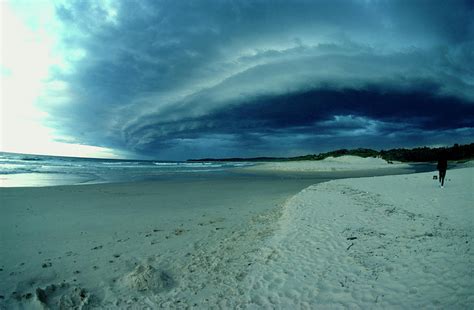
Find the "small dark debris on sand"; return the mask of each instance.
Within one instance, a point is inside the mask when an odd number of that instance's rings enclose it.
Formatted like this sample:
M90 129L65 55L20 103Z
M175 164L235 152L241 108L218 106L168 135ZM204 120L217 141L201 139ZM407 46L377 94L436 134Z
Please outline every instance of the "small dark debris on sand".
M177 228L179 229L175 229L174 234L178 236L179 235L183 234L185 231L186 230L181 229Z
M101 245L97 246L96 246L91 249L92 250L96 250L101 249L104 247Z
M120 256L120 254L115 254L113 255L115 258L119 258Z
M357 237L348 237L347 240L353 240L357 239Z
M72 273L76 274L80 274L80 271L78 270L76 270Z
M50 262L46 262L48 263L43 263L42 266L42 268L47 268L52 266L52 263Z

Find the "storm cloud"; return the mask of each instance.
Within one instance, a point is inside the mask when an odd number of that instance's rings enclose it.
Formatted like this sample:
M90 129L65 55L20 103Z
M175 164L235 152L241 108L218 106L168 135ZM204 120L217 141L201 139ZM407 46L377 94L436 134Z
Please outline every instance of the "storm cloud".
M71 1L56 4L56 14L61 26L61 44L68 65L54 69L49 89L39 105L50 114L49 125L70 142L106 147L132 153L139 157L183 159L192 157L231 156L295 155L344 147L367 147L380 148L469 142L474 135L474 8L470 1L341 1Z

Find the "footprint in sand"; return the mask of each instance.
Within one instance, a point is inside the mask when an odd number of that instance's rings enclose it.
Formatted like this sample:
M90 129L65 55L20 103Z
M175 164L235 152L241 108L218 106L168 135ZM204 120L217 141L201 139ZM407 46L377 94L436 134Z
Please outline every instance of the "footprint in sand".
M58 285L52 284L44 288L37 288L35 293L37 302L38 302L44 307L48 309L80 309L89 303L90 295L85 289L75 286L71 286L67 283L62 283Z

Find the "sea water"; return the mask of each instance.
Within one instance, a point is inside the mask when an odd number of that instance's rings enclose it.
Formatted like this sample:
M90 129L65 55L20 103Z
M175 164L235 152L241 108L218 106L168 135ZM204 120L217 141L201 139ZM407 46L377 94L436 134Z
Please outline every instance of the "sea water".
M146 181L172 177L183 177L201 174L209 174L222 173L233 168L248 166L254 164L247 162L183 162L140 160L126 160L83 158L37 155L20 154L0 152L0 187L69 185L101 183L126 182Z
M168 180L174 180L179 181L193 179L210 179L214 180L233 179L260 179L264 180L279 179L305 179L312 180L316 183L324 180L353 177L358 177L432 171L433 164L411 164L409 168L403 169L382 169L357 171L321 172L308 173L304 172L282 172L260 173L237 169L235 169L259 164L255 162L191 162L140 160L127 160L82 158L38 155L19 154L0 152L0 187L10 187L70 185L129 182Z

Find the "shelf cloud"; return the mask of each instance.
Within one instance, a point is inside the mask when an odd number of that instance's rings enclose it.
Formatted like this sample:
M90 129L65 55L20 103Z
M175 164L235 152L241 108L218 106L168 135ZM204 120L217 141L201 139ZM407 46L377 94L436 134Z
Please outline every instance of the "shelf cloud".
M38 105L50 115L48 123L59 134L75 142L129 152L138 157L181 159L196 157L294 155L343 147L366 147L381 148L470 142L474 134L474 7L470 1L433 1L333 0L327 1L69 1L55 5L55 16L60 26L60 46L68 65L53 69L49 88Z

